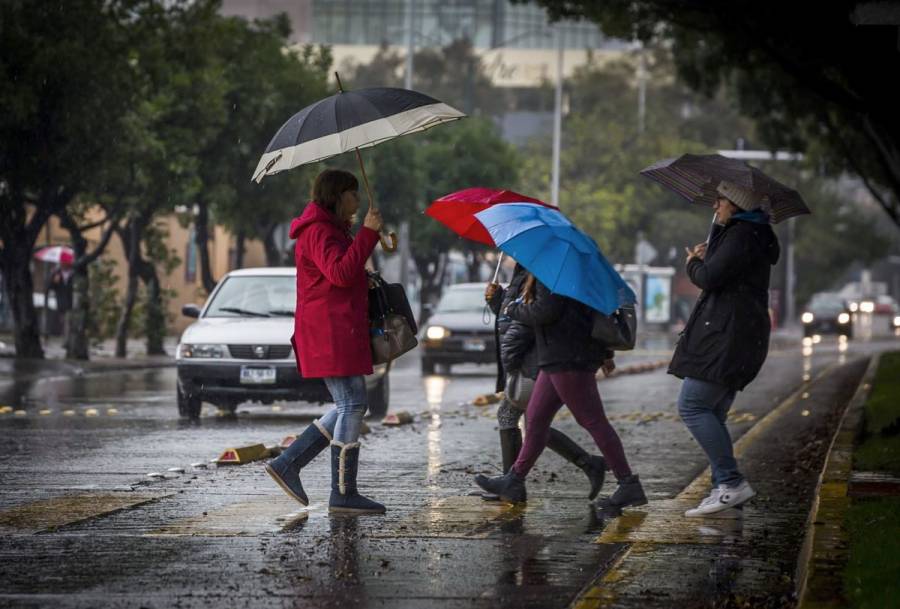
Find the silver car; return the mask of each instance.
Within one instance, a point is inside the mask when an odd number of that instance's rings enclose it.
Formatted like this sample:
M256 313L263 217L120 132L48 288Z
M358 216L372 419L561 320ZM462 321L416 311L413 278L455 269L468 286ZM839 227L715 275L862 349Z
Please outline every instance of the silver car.
M319 403L331 402L331 396L320 378L303 378L298 370L290 339L294 330L294 313L296 297L296 270L289 266L233 270L221 279L202 308L194 304L183 305L182 314L198 319L183 332L176 351L178 412L181 416L195 418L200 414L202 402L208 402L233 413L239 403L248 401L270 404L276 401L305 401ZM366 379L370 415L383 415L388 410L389 392L388 366L379 364Z

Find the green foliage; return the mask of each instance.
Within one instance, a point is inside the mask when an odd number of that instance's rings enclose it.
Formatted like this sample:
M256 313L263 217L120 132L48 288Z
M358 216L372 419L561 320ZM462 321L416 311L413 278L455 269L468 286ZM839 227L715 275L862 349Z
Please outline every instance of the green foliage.
M850 0L838 0L816 5L814 27L805 27L811 16L808 3L760 2L756 0L735 0L725 3L714 0L675 4L668 0L538 0L555 17L582 17L595 21L607 35L650 42L663 40L672 47L680 78L702 94L717 94L723 85L731 92L735 107L754 121L766 147L805 151L834 176L850 171L860 176L895 224L900 224L900 124L897 120L900 89L886 85L900 66L895 29L856 21L861 4ZM869 11L887 10L870 6Z
M900 422L900 352L891 352L882 355L873 385L872 392L865 406L865 432L861 443L854 453L854 468L863 471L882 471L900 475Z

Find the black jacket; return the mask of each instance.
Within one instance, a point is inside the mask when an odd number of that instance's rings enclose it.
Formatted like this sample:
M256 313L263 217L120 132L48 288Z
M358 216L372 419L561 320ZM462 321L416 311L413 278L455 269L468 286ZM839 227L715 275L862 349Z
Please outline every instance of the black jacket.
M551 293L542 283L535 282L535 298L532 303L512 302L505 310L512 319L531 326L535 331L538 365L540 369L554 372L568 370L589 370L596 371L602 364L604 360L613 356L612 352L591 338L593 312L589 307L577 301L561 295Z
M768 291L771 266L777 262L781 250L771 225L733 219L725 227L716 227L704 260L692 259L686 269L692 282L703 290L679 339L668 372L680 378L691 377L722 384L740 391L756 377L767 355L771 322L768 313Z
M496 316L497 322L499 375L504 377L509 373L518 371L530 378L534 379L537 375L537 357L534 330L529 326L509 318L500 312L518 296L528 273L522 266L517 264L510 283L506 289L501 288L497 290L489 305Z

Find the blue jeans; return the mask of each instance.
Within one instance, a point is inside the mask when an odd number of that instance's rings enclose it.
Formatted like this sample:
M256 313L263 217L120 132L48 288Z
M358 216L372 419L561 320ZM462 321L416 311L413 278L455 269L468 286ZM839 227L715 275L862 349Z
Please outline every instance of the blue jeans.
M679 414L685 424L707 455L711 469L713 487L723 484L730 486L738 485L743 479L734 457L732 441L726 425L727 415L737 392L723 385L694 378L685 377L678 400Z
M331 434L334 441L346 444L356 442L359 436L362 420L367 408L367 396L364 376L328 377L323 379L336 405L319 419L319 423Z

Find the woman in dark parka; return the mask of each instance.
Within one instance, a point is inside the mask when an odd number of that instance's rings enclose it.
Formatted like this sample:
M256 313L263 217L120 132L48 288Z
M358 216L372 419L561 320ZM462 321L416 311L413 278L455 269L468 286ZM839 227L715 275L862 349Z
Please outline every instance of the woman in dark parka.
M729 182L721 182L717 189L716 222L708 245L701 244L688 251L687 272L692 282L703 290L681 335L669 368L670 373L684 380L678 400L679 414L708 457L712 473L713 492L697 507L685 512L686 517L701 517L739 507L756 493L738 470L726 424L727 414L736 394L756 377L767 355L770 330L768 307L768 292L771 267L777 262L780 250L777 239L762 208L762 198L752 191ZM728 513L739 517L740 511Z

